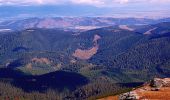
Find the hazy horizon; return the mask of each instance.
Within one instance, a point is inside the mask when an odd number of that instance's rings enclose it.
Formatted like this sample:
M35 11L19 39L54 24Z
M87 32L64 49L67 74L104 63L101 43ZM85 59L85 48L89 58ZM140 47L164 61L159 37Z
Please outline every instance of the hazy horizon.
M170 14L167 12L170 12L170 0L161 0L163 1L157 0L47 0L49 1L41 0L23 0L25 1L19 0L0 0L0 19L22 18L39 17L62 17L60 16L69 17L103 17L124 18L131 17L140 18L165 18L170 17Z

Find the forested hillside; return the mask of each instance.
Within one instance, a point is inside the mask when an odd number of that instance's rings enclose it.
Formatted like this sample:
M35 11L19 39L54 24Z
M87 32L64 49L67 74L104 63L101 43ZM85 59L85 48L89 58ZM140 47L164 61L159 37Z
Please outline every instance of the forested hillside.
M96 29L83 32L76 32L59 29L27 29L22 31L8 32L0 32L0 68L1 66L0 81L1 87L6 86L10 92L17 90L19 94L13 94L14 98L20 95L27 98L31 97L28 95L34 95L36 99L42 96L48 98L48 96L52 94L61 93L61 98L78 98L80 99L95 98L129 90L132 87L136 86L142 82L147 81L155 77L170 77L170 67L170 23L166 22L153 25L148 25L134 26L128 25L120 26L120 25ZM0 91L0 95L4 98L8 97L9 93L5 95L5 90ZM35 91L35 93L26 93L30 91ZM28 90L28 88L36 90ZM67 91L73 91L70 93ZM58 96L53 98L59 98Z

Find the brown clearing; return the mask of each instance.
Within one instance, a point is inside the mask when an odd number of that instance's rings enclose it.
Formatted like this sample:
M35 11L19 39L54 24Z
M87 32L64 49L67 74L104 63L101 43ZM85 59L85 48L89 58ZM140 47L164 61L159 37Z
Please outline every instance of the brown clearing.
M156 28L157 30L157 27L154 28L149 30L144 33L145 35L149 35L152 34L152 30L153 32Z
M133 31L135 30L131 28L126 25L119 25L119 28L124 30Z
M86 50L77 49L73 55L73 56L78 58L84 60L90 59L93 55L97 53L98 47L99 46L95 46L95 47L90 48L92 49Z
M30 63L26 65L27 70L28 69L32 69L32 64Z
M46 58L33 58L31 61L33 62L45 64L50 64L51 63L50 60L49 60Z
M102 38L98 35L95 35L93 41L94 45L91 49L85 50L79 49L75 50L75 52L73 54L74 57L84 60L90 59L92 56L96 54L99 48L99 45L97 43L98 40Z

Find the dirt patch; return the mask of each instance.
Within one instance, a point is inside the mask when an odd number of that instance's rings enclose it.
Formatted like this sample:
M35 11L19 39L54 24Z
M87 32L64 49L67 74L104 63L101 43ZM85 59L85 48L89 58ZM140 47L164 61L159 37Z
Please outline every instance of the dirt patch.
M98 47L99 46L95 46L95 47L90 48L92 49L86 50L77 49L73 55L73 56L78 58L84 60L90 59L93 55L97 53Z
M147 99L148 100L152 99L153 100L153 99L160 100L170 100L170 87L163 87L158 91L152 91L141 89L143 88L135 90L138 95L140 96L140 100L143 99Z
M85 50L80 49L76 49L74 53L73 54L74 57L84 60L90 59L92 56L96 54L99 48L99 46L97 42L100 38L101 39L102 38L98 35L95 35L93 40L94 46L89 49Z
M148 84L140 88L135 90L138 94L140 97L140 99L148 99L148 100L152 99L153 100L153 99L160 100L170 100L170 78L166 78L162 79L159 79L159 81L162 81L161 85L162 83L162 86L158 89L153 89L158 87L152 87ZM158 79L159 78L155 79L156 80L158 80ZM154 83L157 84L159 83Z
M124 30L133 31L135 30L131 28L126 25L119 25L119 28Z
M105 98L99 99L97 100L119 100L118 96L110 96Z
M46 58L34 58L30 61L37 63L47 64L51 64L51 61Z
M152 30L153 32L156 28L157 30L157 27L154 28L149 30L144 33L145 35L149 35L152 34Z
M97 100L119 100L118 97L119 96L110 96L105 98L99 99Z
M55 67L54 65L54 70L59 70L62 66L61 62L60 64L59 62Z
M32 69L32 64L30 63L26 65L27 70L28 69Z
M93 42L97 43L98 40L102 38L98 35L95 35L93 41Z

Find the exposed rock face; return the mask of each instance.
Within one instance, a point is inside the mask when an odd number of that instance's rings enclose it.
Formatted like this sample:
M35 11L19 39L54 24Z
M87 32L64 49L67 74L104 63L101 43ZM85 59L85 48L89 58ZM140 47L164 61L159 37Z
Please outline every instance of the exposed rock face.
M120 95L119 98L119 100L138 100L139 98L138 94L135 92L128 92L130 93L125 93Z
M153 78L155 79L151 80L150 85L151 87L156 88L152 90L159 90L163 85L163 80L162 80L158 78Z
M170 86L170 79L168 78L163 79L157 78L153 78L155 79L151 80L150 85L151 87L159 89L162 87L166 87Z

